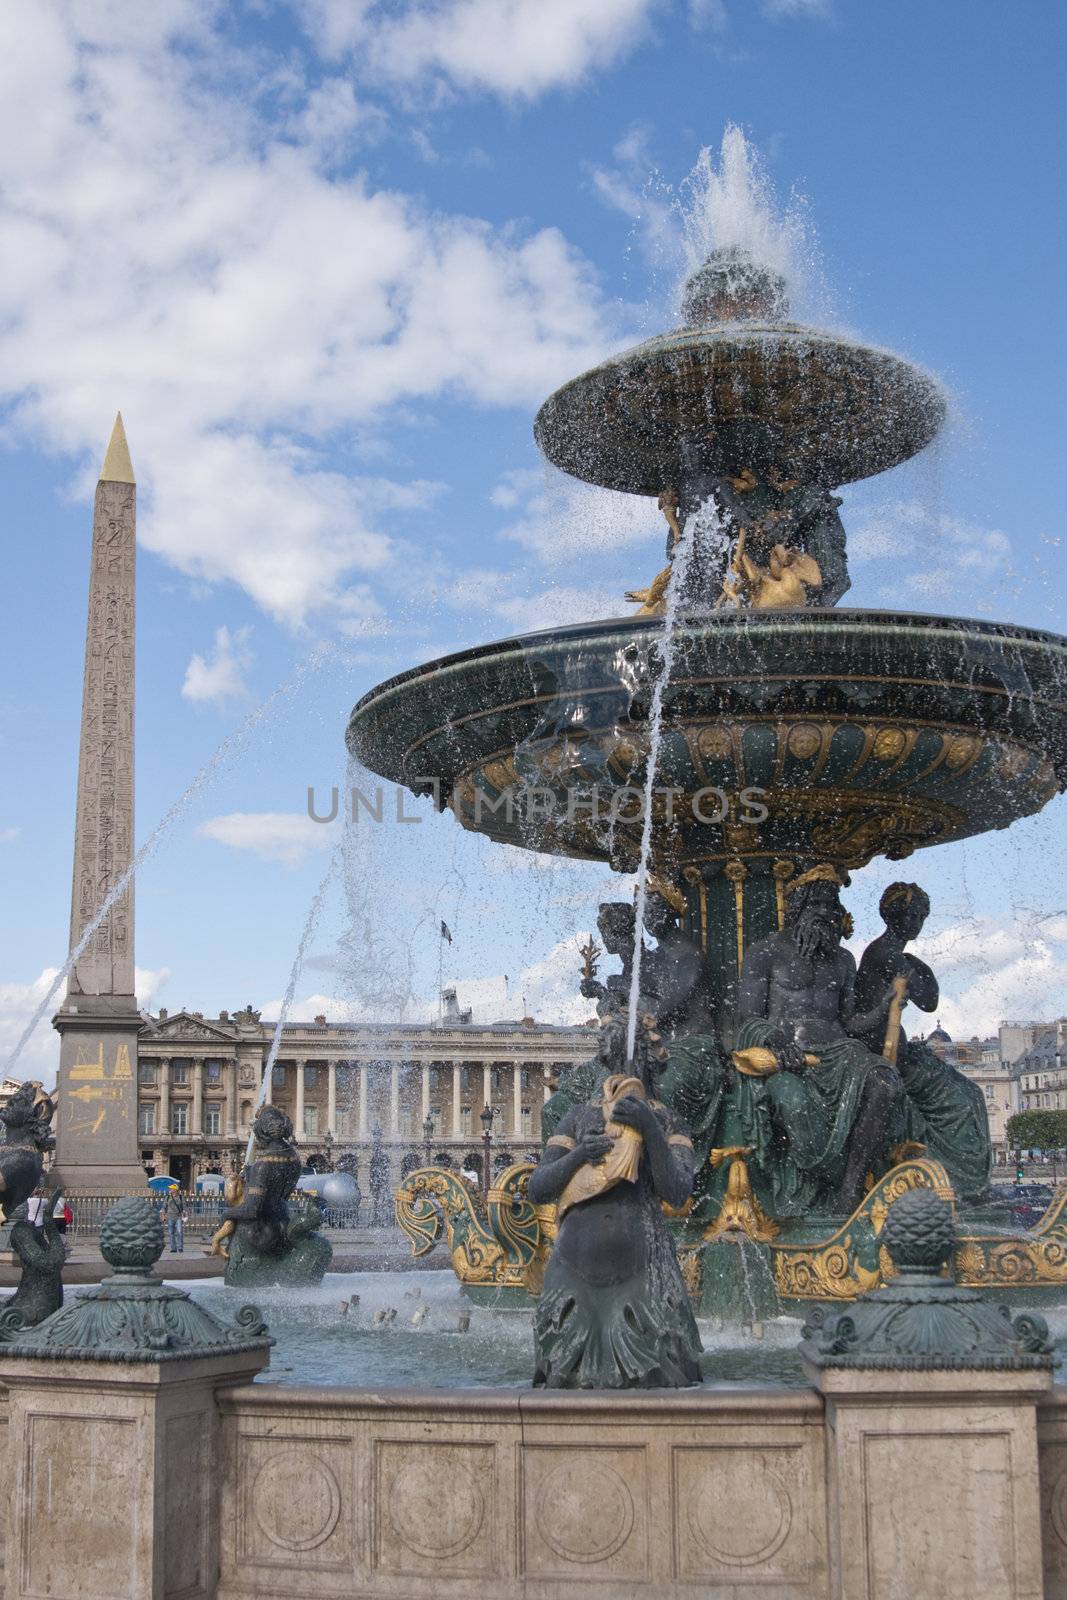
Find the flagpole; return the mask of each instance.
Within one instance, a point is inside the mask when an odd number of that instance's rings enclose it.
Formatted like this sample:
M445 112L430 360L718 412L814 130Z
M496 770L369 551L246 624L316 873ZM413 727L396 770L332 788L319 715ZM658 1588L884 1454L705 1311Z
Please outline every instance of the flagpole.
M437 993L438 1027L443 1027L443 999L442 995L443 983L443 963L444 937L439 931L438 939L439 957L438 964Z

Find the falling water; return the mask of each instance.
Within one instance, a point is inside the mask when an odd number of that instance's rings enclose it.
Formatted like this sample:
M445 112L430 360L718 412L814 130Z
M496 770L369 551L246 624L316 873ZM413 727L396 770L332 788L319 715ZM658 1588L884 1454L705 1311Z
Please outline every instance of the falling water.
M687 518L682 537L673 551L672 572L667 588L663 627L659 642L660 668L653 690L649 719L650 736L644 790L642 832L637 884L634 951L628 1006L627 1029L627 1061L633 1061L643 945L642 934L647 893L647 880L652 840L653 809L652 805L662 734L662 714L664 693L672 670L676 642L675 627L679 608L685 588L697 521L706 510L706 505Z
M330 861L309 907L274 1030L255 1105L253 1119L263 1107L282 1039L283 1030L289 1015L308 947L314 935L325 899L341 857L342 846L339 842L331 853ZM251 1160L254 1136L254 1131L250 1129L245 1158L246 1164ZM302 1129L297 1129L297 1138L302 1137Z
M54 978L8 1058L4 1071L11 1076L24 1048L40 1022L50 1009L56 995L111 909L126 891L133 878L192 800L209 782L225 762L240 749L278 701L293 691L311 671L317 670L334 648L324 643L316 647L298 666L292 675L280 685L225 738L170 807L107 894Z

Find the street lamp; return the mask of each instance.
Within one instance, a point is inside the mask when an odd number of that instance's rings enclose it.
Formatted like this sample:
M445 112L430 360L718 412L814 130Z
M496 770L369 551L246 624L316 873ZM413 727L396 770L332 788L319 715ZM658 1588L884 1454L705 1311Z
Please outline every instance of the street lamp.
M486 1103L480 1115L483 1132L482 1138L484 1147L482 1185L484 1199L488 1204L488 1199L490 1183L490 1171L492 1136L492 1127L494 1115L494 1110Z
M431 1155L431 1147L434 1131L434 1121L431 1114L427 1114L422 1125L426 1165L430 1165Z

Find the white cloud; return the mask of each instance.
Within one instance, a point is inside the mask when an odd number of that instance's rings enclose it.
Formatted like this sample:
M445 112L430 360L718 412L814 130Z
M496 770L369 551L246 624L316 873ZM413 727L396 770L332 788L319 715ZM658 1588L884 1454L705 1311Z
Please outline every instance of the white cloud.
M196 829L199 835L233 849L250 853L265 861L278 862L288 867L298 866L311 854L333 846L336 836L334 825L317 823L305 814L269 812L234 812L206 820Z
M252 629L242 628L233 633L225 626L217 628L213 650L206 655L194 653L189 661L181 691L183 697L194 702L207 702L222 706L228 701L245 698L249 690L244 676L254 660L251 651L245 648Z
M588 934L578 933L553 945L542 959L509 976L506 988L503 974L471 979L460 979L456 984L458 1005L473 1008L474 1020L495 1021L520 1020L525 1013L547 1023L574 1025L582 1023L595 1013L595 1006L579 994L576 974L580 963L576 953L576 940L584 940ZM426 1015L437 1014L434 1006L426 1009ZM590 1054L595 1053L595 1046L591 1044Z
M771 17L807 19L820 19L829 16L831 11L830 0L760 0L762 10Z
M592 71L612 65L640 39L660 0L467 0L417 0L404 6L379 7L361 0L293 0L322 50L337 57L358 50L363 71L400 84L443 78L454 89L484 91L531 100L552 89L576 85Z
M17 1044L38 1007L42 1003L58 973L58 967L44 968L36 980L30 983L0 982L0 1059L6 1061ZM46 1021L42 1021L25 1045L13 1074L16 1078L39 1080L48 1087L54 1084L58 1070L59 1052L59 1037Z
M171 977L171 968L165 966L155 969L135 967L135 993L139 1007L144 1010L151 1010L154 1002Z
M673 272L682 266L683 250L677 205L661 175L650 149L650 132L645 125L635 125L613 147L614 166L593 166L591 173L595 189L603 202L630 219L635 225L638 237L647 256L661 266L665 261ZM714 20L719 12L714 7L701 14L706 18L699 23L693 18L693 26L722 25Z
M19 835L21 831L20 827L16 826L5 826L0 828L0 844L13 842Z
M452 583L439 591L441 599L451 608L483 624L487 617L496 617L514 632L529 632L602 618L632 614L634 606L622 598L622 589L614 590L599 584L552 584L530 590L526 577L498 570L472 569L459 573Z
M1014 1016L1055 1017L1067 1011L1067 915L1036 919L1017 918L1005 923L982 917L951 925L936 934L916 940L913 951L932 966L942 990L938 1014L943 1025L955 1037L986 1036L995 1033L1001 1021ZM905 1026L913 1031L927 1031L932 1022L911 1008L905 1018Z
M493 505L518 515L504 526L498 537L518 543L535 554L542 563L573 565L576 546L591 554L603 554L645 541L665 547L667 527L653 498L610 491L548 469L521 469L504 474L489 496Z
M913 557L905 571L896 573L885 597L899 596L901 585L919 598L935 599L952 598L983 608L991 580L1012 578L1012 541L1006 533L934 511L918 500L894 500L863 509L848 526L849 561L859 563Z
M13 64L0 105L0 223L0 394L17 435L87 460L80 486L91 487L110 419L121 403L140 482L142 542L180 570L201 581L238 583L271 615L295 625L355 584L372 582L403 561L405 521L419 511L414 500L388 518L363 481L325 469L321 453L339 437L357 444L395 410L446 396L494 406L532 406L559 381L598 357L608 340L599 292L587 265L555 229L533 232L430 211L410 197L323 168L323 144L361 137L359 106L338 83L307 92L284 58L239 49L210 27L227 9L209 0L164 0L136 24L121 5L68 7L55 0L13 0L0 10L0 53ZM259 97L283 85L290 117L281 129L258 114ZM422 31L430 13L407 18Z

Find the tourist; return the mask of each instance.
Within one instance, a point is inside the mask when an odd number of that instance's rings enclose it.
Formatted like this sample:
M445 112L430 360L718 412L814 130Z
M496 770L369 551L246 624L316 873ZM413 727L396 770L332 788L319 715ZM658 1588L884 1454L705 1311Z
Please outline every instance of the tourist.
M170 1250L174 1253L183 1253L184 1245L184 1231L185 1211L180 1191L175 1188L168 1192L164 1212L168 1230Z
M54 1226L61 1235L65 1235L67 1228L73 1217L70 1207L64 1196L60 1194L56 1199L52 1213Z
M26 1202L27 1208L27 1220L35 1226L39 1227L43 1226L47 1203L47 1190L42 1186L38 1186Z

